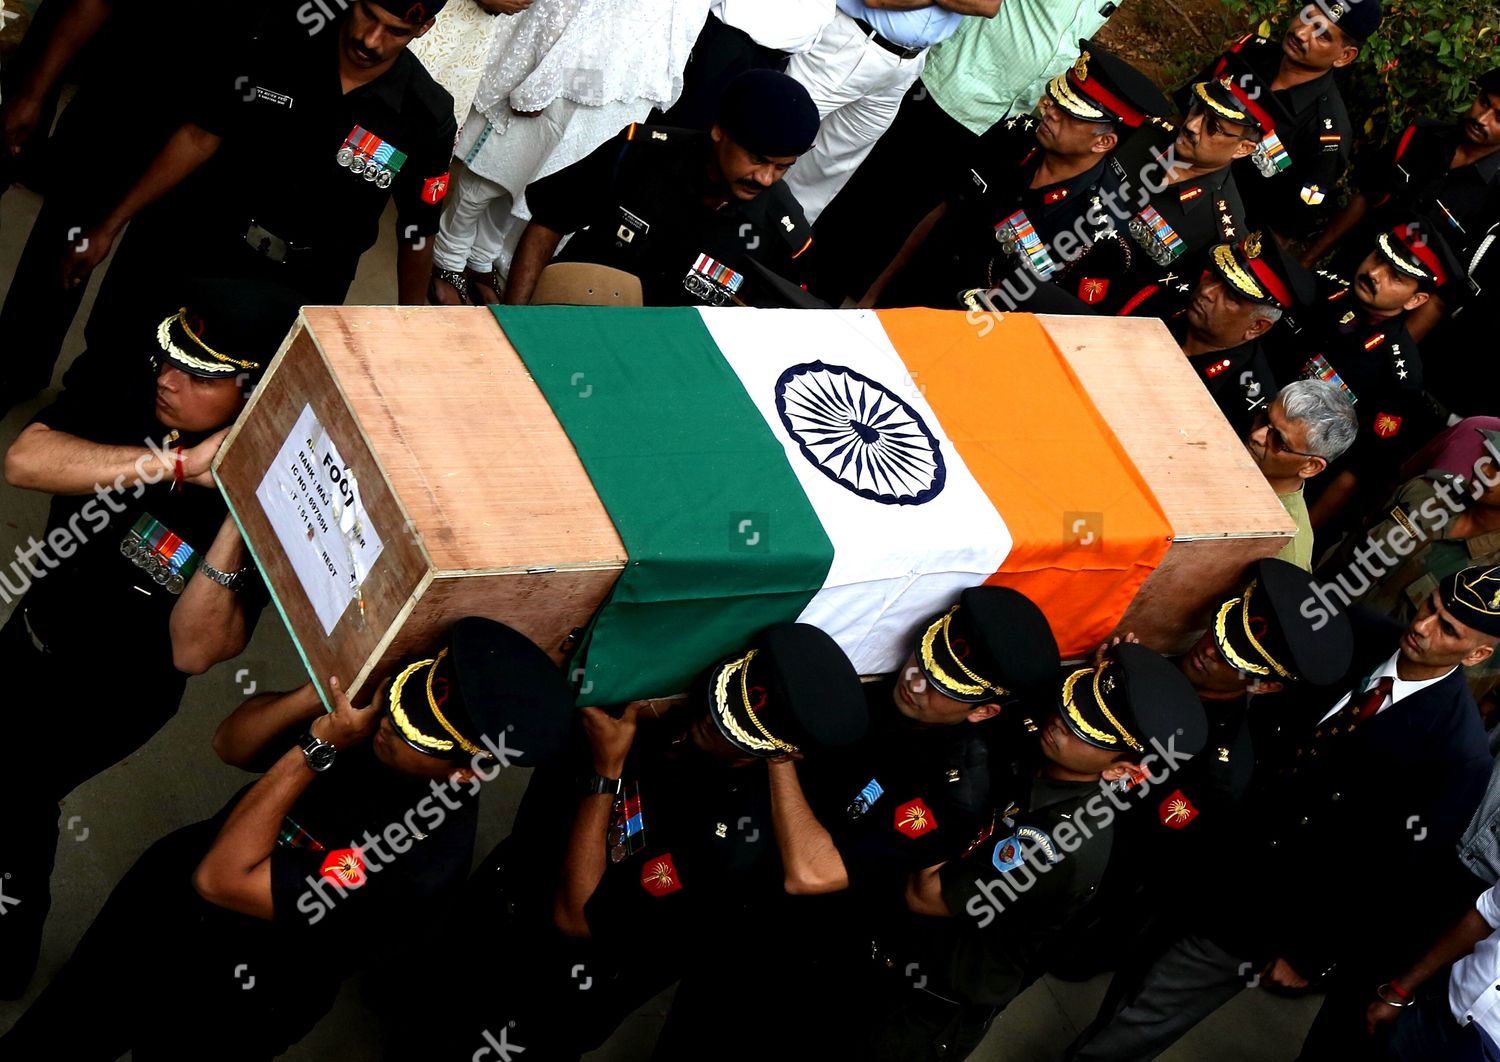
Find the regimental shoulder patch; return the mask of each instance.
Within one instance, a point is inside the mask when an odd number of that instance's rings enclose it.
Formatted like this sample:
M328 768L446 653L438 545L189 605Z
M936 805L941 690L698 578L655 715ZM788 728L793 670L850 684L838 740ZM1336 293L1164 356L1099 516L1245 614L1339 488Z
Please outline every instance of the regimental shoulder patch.
M364 884L367 879L366 870L358 849L353 847L330 851L320 865L320 875L345 888L356 888Z
M1403 418L1384 412L1379 412L1373 423L1373 430L1378 437L1385 438L1392 438L1399 433Z
M1423 539L1424 535L1419 534L1406 511L1400 505L1390 509L1390 516L1409 536L1415 539Z
M1034 826L1021 826L1016 834L1022 842L1032 846L1045 856L1049 863L1056 863L1061 858L1051 837L1045 830Z
M422 200L431 205L436 205L444 199L448 190L449 176L447 173L428 178L424 181L421 194Z
M643 888L653 896L660 897L679 891L684 887L670 852L663 855L646 860L641 871L640 882Z
M1183 793L1179 787L1161 802L1158 809L1159 818L1163 825L1173 829L1182 829L1198 817L1199 811Z
M921 798L916 798L896 808L894 815L894 826L898 833L911 837L925 836L932 833L938 828L938 823L934 815Z
M1011 835L997 843L992 854L992 863L998 871L1003 873L1015 869L1020 866L1024 858L1024 854L1018 835Z
M1091 305L1101 302L1106 296L1110 282L1109 278L1102 278L1082 277L1079 282L1077 289L1077 297L1085 303Z

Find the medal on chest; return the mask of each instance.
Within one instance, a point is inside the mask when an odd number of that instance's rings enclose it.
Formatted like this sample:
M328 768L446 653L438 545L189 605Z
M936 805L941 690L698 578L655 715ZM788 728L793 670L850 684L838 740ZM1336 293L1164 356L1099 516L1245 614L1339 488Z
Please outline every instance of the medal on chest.
M174 595L180 594L199 563L200 557L190 545L148 513L143 513L120 542L120 552L150 576L153 581Z
M645 848L644 820L638 782L629 782L624 788L613 804L609 832L610 858L612 862L619 863Z
M1057 272L1057 268L1024 210L1018 210L995 226L995 237L1007 255L1019 251L1032 272L1041 280L1048 280Z
M393 145L360 126L355 126L336 154L336 161L342 167L383 189L390 187L396 174L400 172L408 156Z
M700 253L682 282L686 291L710 305L723 306L738 301L737 293L744 279L742 274L704 254Z
M1168 265L1184 252L1185 246L1183 239L1155 209L1148 205L1130 220L1128 227L1132 237L1155 263L1162 266Z

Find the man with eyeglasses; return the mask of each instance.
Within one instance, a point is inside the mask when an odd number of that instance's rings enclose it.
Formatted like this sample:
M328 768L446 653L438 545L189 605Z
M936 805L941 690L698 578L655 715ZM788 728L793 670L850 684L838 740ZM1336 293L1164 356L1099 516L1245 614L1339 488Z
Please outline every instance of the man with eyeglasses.
M1360 0L1350 3L1308 4L1292 19L1280 41L1248 33L1202 71L1195 81L1254 74L1286 114L1273 131L1267 131L1254 153L1235 162L1233 169L1252 224L1267 228L1283 241L1304 239L1321 229L1333 204L1329 201L1348 162L1354 132L1333 73L1355 62L1365 41L1377 30L1382 18L1381 0Z
M1297 533L1277 557L1307 571L1312 567L1314 538L1304 494L1305 482L1322 472L1352 445L1358 432L1357 416L1345 392L1335 384L1319 380L1299 380L1287 385L1253 419L1244 444L1297 526Z
M1182 305L1212 246L1244 236L1244 207L1229 164L1252 153L1274 118L1243 86L1227 78L1192 85L1190 105L1180 128L1167 123L1145 126L1109 158L1110 182L1101 194L1101 208L1092 213L1088 245L1070 263L1067 282L1085 293L1105 289L1099 299L1083 298L1098 312L1124 315L1140 313L1164 317Z

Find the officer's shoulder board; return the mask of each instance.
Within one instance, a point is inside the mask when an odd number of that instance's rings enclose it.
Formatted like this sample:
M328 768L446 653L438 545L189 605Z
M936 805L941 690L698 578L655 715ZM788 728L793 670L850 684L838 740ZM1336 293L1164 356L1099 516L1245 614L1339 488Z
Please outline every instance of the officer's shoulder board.
M646 145L669 143L681 137L685 131L676 128L651 125L643 123L631 123L624 131L623 136L626 141Z
M1268 38L1254 33L1246 33L1229 47L1228 53L1237 53L1248 47L1260 47L1270 43Z

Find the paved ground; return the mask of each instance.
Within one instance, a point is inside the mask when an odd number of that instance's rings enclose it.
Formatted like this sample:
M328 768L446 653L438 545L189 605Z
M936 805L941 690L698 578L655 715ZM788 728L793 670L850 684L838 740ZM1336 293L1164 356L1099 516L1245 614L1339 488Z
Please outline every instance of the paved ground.
M277 615L269 609L244 655L190 681L180 714L145 750L74 792L62 805L64 829L54 880L55 900L36 986L44 985L71 950L118 877L150 842L181 825L211 815L247 776L216 761L208 742L217 721L252 690L288 689L305 681L295 653ZM1318 1001L1278 999L1260 991L1247 991L1163 1057L1164 1062L1265 1062L1292 1058ZM1057 1058L1076 1032L1091 1016L1104 987L1103 979L1075 985L1048 978L1034 986L1009 1008L974 1058L986 1062L1047 1062ZM352 984L312 1036L284 1057L302 1062L325 1059L379 1059L379 1021L361 1003L358 984ZM45 525L45 498L0 484L0 559ZM39 200L27 190L17 188L0 200L0 285L7 285ZM668 999L665 995L640 1010L592 1060L626 1062L646 1058ZM479 850L482 854L505 835L527 772L517 769L503 774L486 792ZM366 267L378 265L384 276L367 267L356 282L351 302L393 303L395 282L390 277L392 227L388 216L384 244L366 257ZM46 395L0 421L0 446L8 445L29 417L51 396ZM0 1029L8 1028L28 1001L0 1005ZM64 365L81 349L81 326L75 326L64 354ZM9 614L11 602L0 600L0 622ZM66 713L67 701L61 700L50 709ZM99 691L83 687L78 696L94 696Z

